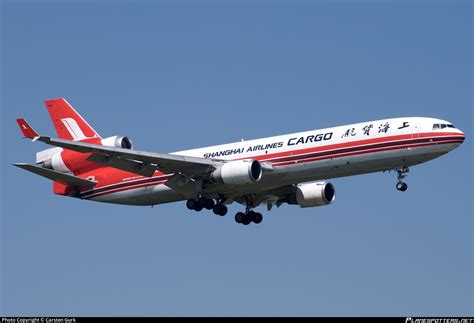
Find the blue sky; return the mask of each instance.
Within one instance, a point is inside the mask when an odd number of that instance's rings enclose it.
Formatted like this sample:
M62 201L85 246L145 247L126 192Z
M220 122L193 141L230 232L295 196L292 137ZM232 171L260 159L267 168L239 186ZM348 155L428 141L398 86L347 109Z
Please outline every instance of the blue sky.
M1 293L0 312L4 315L132 315L136 316L185 315L264 316L441 315L473 315L472 128L472 3L468 1L405 1L400 4L383 1L341 1L267 2L263 1L193 2L51 2L3 1L1 8L1 85ZM403 116L430 116L449 120L465 132L467 140L457 151L412 169L407 179L409 190L403 194L395 190L396 175L381 173L334 179L338 197L332 206L306 209L286 205L265 215L263 224L245 226L235 224L232 215L243 207L234 204L226 218L186 210L184 202L151 207L107 205L52 195L52 183L9 165L13 162L34 162L34 153L46 146L22 140L14 119L23 116L44 134L54 134L43 100L63 96L104 136L129 135L138 149L164 152L384 118Z

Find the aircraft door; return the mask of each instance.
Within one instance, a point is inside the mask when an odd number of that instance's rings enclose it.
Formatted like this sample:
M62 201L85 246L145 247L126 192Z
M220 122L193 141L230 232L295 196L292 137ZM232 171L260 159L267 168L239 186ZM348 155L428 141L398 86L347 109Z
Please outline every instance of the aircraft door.
M420 130L420 124L418 123L414 123L412 127L412 138L419 138Z

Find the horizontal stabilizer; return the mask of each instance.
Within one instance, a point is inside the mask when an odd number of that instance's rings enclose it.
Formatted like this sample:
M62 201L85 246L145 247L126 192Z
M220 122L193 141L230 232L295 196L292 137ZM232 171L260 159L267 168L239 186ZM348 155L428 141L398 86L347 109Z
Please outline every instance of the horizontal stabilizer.
M83 178L62 173L56 171L41 167L29 164L23 163L15 163L13 165L31 172L49 179L63 184L68 185L80 187L88 187L93 186L97 184L97 182L89 180Z

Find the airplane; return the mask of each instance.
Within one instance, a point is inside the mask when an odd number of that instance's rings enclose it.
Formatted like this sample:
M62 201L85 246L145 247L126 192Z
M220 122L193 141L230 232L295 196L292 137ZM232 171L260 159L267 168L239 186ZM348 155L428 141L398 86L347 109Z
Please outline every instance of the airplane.
M403 181L411 167L439 157L453 150L463 143L465 135L450 122L434 118L420 117L405 117L379 120L245 141L170 153L159 153L135 150L131 139L126 136L114 136L103 138L84 120L63 97L44 101L59 138L40 135L22 118L16 120L24 137L50 145L55 147L36 153L36 164L17 163L13 165L52 180L54 194L101 202L131 205L153 206L159 204L186 200L187 208L194 211L212 210L215 215L224 216L228 211L227 205L237 202L245 206L245 211L235 214L235 222L245 225L262 223L263 215L253 210L261 205L266 205L269 212L275 206L279 207L283 204L298 205L303 208L328 205L335 201L335 187L328 179L382 171L395 171L397 175L396 189L400 191L407 191L407 184Z

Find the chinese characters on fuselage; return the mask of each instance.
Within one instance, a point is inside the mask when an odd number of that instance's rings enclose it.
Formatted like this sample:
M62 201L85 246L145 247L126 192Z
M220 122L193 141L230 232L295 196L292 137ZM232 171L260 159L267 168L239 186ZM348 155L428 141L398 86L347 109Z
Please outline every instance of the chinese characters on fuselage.
M352 137L357 135L357 129L353 127L347 129L342 133L341 138L347 138ZM378 133L386 133L390 132L391 126L390 122L384 122L386 123L381 123L378 127ZM366 124L360 129L362 135L368 136L372 135L371 131L374 127L374 124ZM401 129L408 128L409 126L409 122L405 121L403 121L401 126L396 129Z

